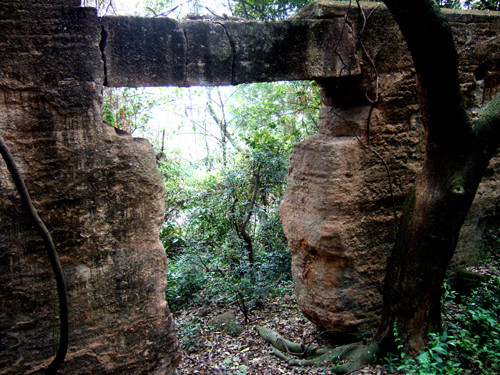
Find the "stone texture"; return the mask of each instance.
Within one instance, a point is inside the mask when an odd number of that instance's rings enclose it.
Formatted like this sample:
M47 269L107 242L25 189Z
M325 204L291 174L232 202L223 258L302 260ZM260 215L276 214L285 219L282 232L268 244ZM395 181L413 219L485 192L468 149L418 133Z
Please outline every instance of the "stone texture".
M0 130L21 170L36 207L53 236L67 282L69 298L70 340L69 352L60 373L65 374L171 374L180 358L172 319L165 301L166 257L157 236L163 217L163 183L157 168L153 150L147 141L119 135L102 121L100 94L104 77L100 50L101 30L94 9L67 6L77 2L53 2L10 1L0 3ZM55 284L44 246L25 214L2 159L0 168L0 375L38 374L43 372L57 349L59 320Z
M110 86L167 86L222 85L268 81L326 78L359 74L360 69L355 50L355 41L349 25L345 25L342 18L323 20L306 20L296 19L278 22L236 21L232 20L193 20L177 21L167 18L103 17L101 21L103 28L104 57L106 65L106 84ZM332 44L336 45L336 50L332 49Z
M395 238L395 220L393 215L386 171L380 159L366 148L365 132L369 106L360 106L342 110L324 105L323 114L333 108L339 116L330 121L322 117L320 133L296 145L292 153L285 199L281 207L281 216L292 254L292 269L298 304L305 315L318 326L331 330L339 340L349 339L352 334L359 334L376 327L381 304L381 290L387 254ZM422 146L417 137L422 134L422 127L416 122L411 130L413 139L399 127L392 127L393 141L401 145L400 152L393 156L407 159L406 152L411 149L417 150ZM387 126L380 111L374 110L371 123L373 133ZM404 177L404 169L394 167L394 160L390 160L392 180L401 181ZM399 187L395 187L397 203L401 202L403 193ZM408 160L408 166L418 167L417 160ZM354 136L352 130L358 135L359 139ZM346 130L345 119L349 123Z
M101 22L103 30L103 51L106 73L106 85L111 86L164 86L169 85L182 86L186 79L186 41L184 33L178 21L166 18L116 17L102 17Z
M419 117L410 58L388 12L378 5L364 4L369 16L362 36L360 13L352 6L322 1L305 9L300 16L285 22L268 23L227 20L183 21L105 16L99 23L94 10L78 8L79 0L0 0L0 130L17 160L40 214L53 234L68 283L70 310L70 350L61 374L171 374L179 358L173 323L164 299L166 259L157 237L163 214L163 187L150 146L145 141L118 135L101 121L99 94L103 84L116 86L232 84L283 79L317 79L323 90L319 133L297 145L293 152L287 194L282 207L282 216L293 256L293 270L299 305L306 315L319 326L335 330L340 340L376 327L381 301L380 291L386 257L394 240L396 226L388 183L391 179L397 212L422 163L423 130ZM0 162L0 317L0 374L40 374L54 355L57 335L57 301L52 292L55 286L42 244L24 214L6 169ZM460 52L461 77L469 106L473 112L498 91L500 83L499 17L493 13L449 13ZM498 160L493 161L462 232L456 265L469 259L468 250L498 218ZM368 128L367 118L372 108L366 97L376 98L369 62L362 49L377 61L380 91Z
M359 53L363 49L376 63L379 87L377 92L371 63L364 53L360 56L362 75L318 81L323 86L319 133L296 145L292 153L286 195L281 208L281 216L292 254L292 269L299 307L310 320L322 328L332 330L338 340L345 340L377 328L382 303L381 292L386 259L394 241L397 228L389 186L391 180L396 211L399 216L406 195L421 168L423 147L423 127L419 116L412 62L398 29L384 6L368 3L362 4L368 17L364 31L360 36L363 23L357 8L344 4L321 1L305 8L297 17L320 19L347 14L359 44ZM460 73L469 108L474 112L499 90L500 58L499 49L500 17L483 12L447 12L460 53ZM500 201L499 163L497 158L491 162L490 170L480 187L475 201L461 234L460 241L452 267L459 267L474 260L488 223L498 224L498 209ZM367 98L374 100L379 99L374 107L368 129L367 120L371 105ZM391 173L388 177L385 163Z

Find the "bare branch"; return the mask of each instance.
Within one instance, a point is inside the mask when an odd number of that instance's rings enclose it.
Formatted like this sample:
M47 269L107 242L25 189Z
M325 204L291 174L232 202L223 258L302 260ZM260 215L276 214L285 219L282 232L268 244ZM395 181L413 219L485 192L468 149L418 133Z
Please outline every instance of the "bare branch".
M224 136L229 142L238 152L242 153L246 153L247 151L237 143L227 129L228 125L225 114L224 105L220 92L219 91L219 96L220 104L214 101L211 96L210 92L207 92L207 95L210 101L207 104L207 108L211 117L220 129ZM222 118L219 118L216 113L212 106L211 102L215 103L221 108L222 114Z
M247 11L245 1L241 0L239 1L242 7L244 15L247 20L249 19L249 15Z

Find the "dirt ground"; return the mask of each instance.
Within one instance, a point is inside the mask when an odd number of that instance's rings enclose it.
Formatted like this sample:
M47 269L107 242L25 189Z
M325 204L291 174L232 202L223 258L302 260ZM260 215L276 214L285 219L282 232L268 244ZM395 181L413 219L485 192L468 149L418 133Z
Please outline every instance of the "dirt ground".
M179 375L205 374L216 375L247 375L307 374L309 375L334 374L331 367L310 368L294 367L289 366L286 362L271 354L270 347L257 333L257 326L266 326L278 332L286 339L297 342L307 344L316 337L317 346L328 346L327 342L317 337L319 332L300 312L290 287L290 292L284 297L277 297L266 302L265 306L251 312L249 324L244 324L244 316L238 310L236 306L218 307L211 310L205 306L191 308L188 312L173 314L178 326L179 337L184 347L183 358L177 373ZM364 368L351 374L387 374L381 366Z

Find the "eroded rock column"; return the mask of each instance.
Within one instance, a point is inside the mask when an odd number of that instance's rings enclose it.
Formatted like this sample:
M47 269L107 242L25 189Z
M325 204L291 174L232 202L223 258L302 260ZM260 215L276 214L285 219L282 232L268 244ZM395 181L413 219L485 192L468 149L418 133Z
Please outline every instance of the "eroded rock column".
M338 340L347 340L372 329L378 324L381 301L381 290L387 252L394 237L396 228L388 177L384 164L386 158L393 163L393 157L375 149L372 143L381 141L380 135L367 136L367 122L370 114L370 127L372 131L387 126L380 111L363 102L363 96L347 98L351 94L358 95L343 84L356 86L356 81L323 83L319 134L310 137L296 145L292 153L286 195L281 208L281 216L292 254L292 269L298 303L302 311L312 322L325 329L331 330ZM399 202L402 194L401 190L393 187L394 199ZM397 178L397 171L391 171L392 177ZM342 92L347 97L341 98Z
M180 357L171 316L164 298L167 259L157 236L163 217L164 190L161 176L157 170L153 150L147 141L117 134L114 129L102 122L100 95L104 78L100 47L101 29L94 9L78 7L79 1L13 1L0 4L0 130L16 160L38 211L53 236L67 282L69 298L70 340L69 351L60 374L171 374ZM42 374L54 355L58 340L58 305L55 284L44 246L25 214L4 163L0 163L0 374Z
M320 1L305 7L300 16L308 18L337 17L342 11L356 35L361 74L343 78L319 80L322 90L322 105L320 115L319 134L310 137L296 145L292 153L286 195L281 207L281 217L292 254L292 270L299 308L313 323L331 332L340 341L375 330L379 322L382 303L382 283L385 276L385 262L394 242L397 229L397 217L401 212L406 196L420 170L423 160L424 134L418 106L412 61L401 35L386 8L372 3L362 4L366 19L361 16L360 10L327 1ZM459 67L463 91L472 115L499 90L499 40L493 37L500 29L500 18L489 13L456 12L447 14L454 33L460 56ZM452 268L463 266L477 258L487 223L498 223L499 159L493 159L480 187L470 213L462 230Z

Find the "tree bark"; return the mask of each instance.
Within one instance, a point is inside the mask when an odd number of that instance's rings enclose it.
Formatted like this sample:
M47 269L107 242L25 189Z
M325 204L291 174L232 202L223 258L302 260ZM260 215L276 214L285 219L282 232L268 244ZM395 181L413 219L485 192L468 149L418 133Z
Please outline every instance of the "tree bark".
M434 0L384 0L399 26L411 53L417 74L417 87L420 108L423 118L426 142L424 166L404 209L395 245L388 260L384 289L384 301L381 325L375 339L387 348L394 345L394 329L408 353L415 354L425 345L429 331L441 331L441 288L447 267L454 252L460 230L487 165L499 145L500 131L500 97L495 98L485 109L474 125L466 112L459 85L456 50L449 25Z
M254 265L254 253L252 239L246 231L246 226L250 220L253 214L254 206L255 206L260 185L260 166L258 166L257 170L254 174L255 180L254 185L254 189L247 216L240 226L240 232L245 242L247 250L248 257L250 264Z

